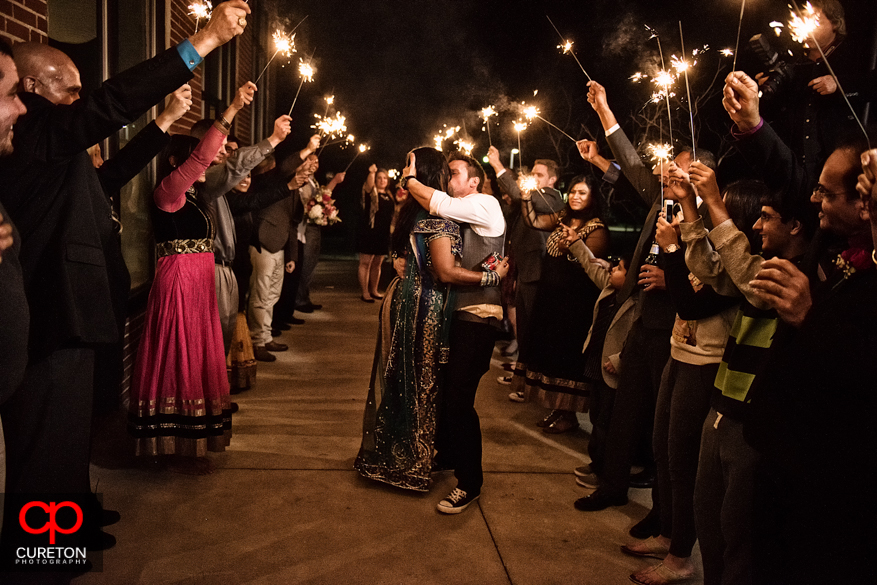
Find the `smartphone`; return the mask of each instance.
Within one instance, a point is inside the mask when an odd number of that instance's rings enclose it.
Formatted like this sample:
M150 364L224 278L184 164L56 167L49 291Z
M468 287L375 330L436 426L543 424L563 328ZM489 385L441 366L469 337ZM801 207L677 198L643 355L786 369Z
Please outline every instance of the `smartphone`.
M665 200L665 218L668 223L672 223L673 219L673 209L675 202L671 200Z

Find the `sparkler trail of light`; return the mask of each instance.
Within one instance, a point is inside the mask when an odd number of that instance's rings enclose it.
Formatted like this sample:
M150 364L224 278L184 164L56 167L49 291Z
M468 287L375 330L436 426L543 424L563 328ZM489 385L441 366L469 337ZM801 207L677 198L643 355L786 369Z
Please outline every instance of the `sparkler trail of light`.
M867 141L869 150L873 148L872 147L869 135L846 95L839 80L819 43L815 38L811 38L818 50L822 59L826 66L830 74L833 78L837 86L837 90L844 99L854 118L859 126ZM795 0L791 0L796 11L801 14L800 8ZM809 1L806 6L812 11Z
M693 115L693 105L691 98L689 80L689 75L688 71L690 67L686 64L683 70L685 75L686 88L688 103L690 121L691 141L691 146L692 150L691 155L691 160L696 160L695 143L695 131ZM678 21L682 54L685 54L685 49L682 25L681 21Z
M311 82L313 80L314 70L310 63L305 63L304 61L300 61L299 68L299 72L301 79L300 84L296 93L288 114L290 117L300 92L305 81ZM311 59L314 57L312 52Z
M358 150L356 154L349 164L345 168L343 172L346 173L358 157L361 154L369 150L369 147L364 144L359 144Z
M283 53L287 58L291 56L292 53L296 52L294 41L295 34L287 35L278 29L273 33L272 38L275 44L276 50L272 57L268 61L265 66L256 79L254 83L258 84L258 82L267 70L273 60L279 53Z
M195 33L198 33L200 21L202 19L209 20L212 12L212 5L209 0L202 2L196 2L188 6L190 15L195 17L196 21Z
M592 81L591 77L588 74L577 57L574 51L572 51L572 42L564 39L562 35L554 24L546 14L546 17L549 21L556 32L561 39L561 43L564 44L560 47L564 49L564 54L571 54L588 80L588 81Z
M732 63L732 67L731 71L736 71L736 63L737 57L739 50L739 42L741 34L742 24L743 19L745 10L746 0L742 0L736 40L734 52L733 54L734 58Z
M481 110L481 116L484 120L488 135L489 142L489 146L492 146L492 142L490 130L490 117L497 115L494 105L490 106L486 107Z

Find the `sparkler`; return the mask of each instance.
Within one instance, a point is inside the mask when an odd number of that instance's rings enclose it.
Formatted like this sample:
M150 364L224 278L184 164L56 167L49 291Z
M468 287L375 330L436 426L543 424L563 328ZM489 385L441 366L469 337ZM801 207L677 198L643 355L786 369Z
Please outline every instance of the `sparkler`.
M460 130L460 126L452 127L448 127L445 125L442 126L446 128L443 135L440 130L440 132L434 136L433 140L434 140L437 150L442 151L444 141L450 139L454 134Z
M278 29L273 33L272 38L275 44L276 50L273 56L268 61L265 66L256 79L254 83L258 83L258 82L267 70L271 63L278 54L283 53L285 57L289 58L292 53L296 52L294 41L295 34L287 35Z
M299 68L298 68L301 79L300 84L296 93L288 114L291 116L291 114L303 85L305 81L309 82L313 81L314 70L310 63L306 63L300 60Z
M523 108L523 113L527 120L531 120L535 118L541 120L550 126L556 129L560 132L565 136L574 142L577 141L559 127L547 120L540 115L540 111L537 107L533 106L527 106Z
M318 130L320 134L331 139L342 137L347 130L346 123L346 117L337 111L334 117L321 117L315 113L314 116L318 122L310 127Z
M736 54L735 52L730 49L726 48L726 49L719 50L721 54L726 57L735 56ZM736 63L736 60L735 60L733 65L732 66L732 70Z
M528 124L519 120L513 123L513 127L517 133L518 146L519 158L519 166L522 166L523 156L521 144L520 133L528 127Z
M357 159L359 155L369 150L369 147L364 144L360 144L357 152L353 159L351 161L344 170L343 172L345 172L352 166L353 162Z
M209 20L212 13L212 5L209 0L202 2L196 2L188 6L190 15L195 17L196 21L195 33L198 33L200 21L202 19Z
M661 188L661 207L664 207L663 167L664 163L668 163L672 152L672 147L670 144L662 143L650 143L647 147L647 151L651 156L653 161L660 163L661 178L660 182Z
M481 116L484 120L488 135L489 145L492 146L492 141L490 133L490 117L498 115L494 106L490 106L486 107L481 110Z
M695 131L693 115L693 104L691 100L688 69L689 70L690 66L685 60L676 60L681 65L677 66L674 62L674 67L679 71L684 72L686 85L686 89L689 109L691 140L691 146L692 148L691 159L696 161L695 142ZM680 36L681 49L683 54L685 53L684 40L681 20L678 21Z
M390 178L395 180L396 179L400 176L400 171L397 169L389 169L387 173Z
M525 192L536 191L538 190L538 181L535 176L529 175L520 177L522 178L519 181L519 186L520 190Z
M739 43L741 32L743 19L745 10L746 0L742 0L736 40L735 47L733 54L734 58L732 63L732 67L731 72L736 71L736 65L737 55L739 51Z
M670 88L675 80L671 73L666 70L661 44L660 37L655 30L645 24L645 27L651 34L650 38L656 38L658 46L662 69L659 73L653 80L656 85L663 90L664 96L666 100L669 128L668 126L670 142L672 144L673 139L672 130L672 114L670 106Z
M573 43L563 38L563 36L548 16L546 15L547 18L558 35L560 37L563 44L557 47L563 49L563 54L571 54L582 71L589 81L593 81L592 80L584 68L572 49Z
M837 90L844 99L853 116L864 135L868 144L869 151L872 147L870 138L855 110L851 104L844 91L839 80L819 43L812 35L810 38L816 46L824 63L837 86ZM810 13L815 19L815 26L809 31L812 33L818 25L818 18L809 2L805 5ZM795 11L797 11L801 21L804 22L805 18L800 9L796 1L792 0ZM790 29L794 25L790 22Z

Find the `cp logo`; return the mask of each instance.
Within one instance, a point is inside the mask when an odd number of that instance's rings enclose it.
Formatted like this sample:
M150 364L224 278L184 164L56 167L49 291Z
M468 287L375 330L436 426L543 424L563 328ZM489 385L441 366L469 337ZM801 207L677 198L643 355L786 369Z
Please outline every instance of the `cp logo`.
M81 526L83 522L83 514L80 506L73 502L67 501L58 504L51 502L48 504L38 501L31 501L22 508L19 515L19 521L22 528L27 532L31 534L39 534L49 531L50 535L50 544L54 545L56 532L64 534L71 534L77 531ZM49 517L48 521L40 528L34 528L28 525L26 519L26 515L29 510L35 507L44 510ZM76 513L76 522L71 528L63 528L58 525L56 519L57 511L66 507L70 508Z

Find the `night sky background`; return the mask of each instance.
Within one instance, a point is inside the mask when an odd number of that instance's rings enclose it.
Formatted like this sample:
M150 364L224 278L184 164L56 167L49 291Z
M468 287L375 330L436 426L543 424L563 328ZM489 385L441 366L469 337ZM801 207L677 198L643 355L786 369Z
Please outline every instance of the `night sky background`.
M668 68L671 54L681 55L678 22L682 22L687 52L710 45L690 75L693 101L711 86L718 93L733 61L718 50L734 47L741 1L723 0L659 2L636 0L592 0L585 2L548 2L436 0L353 3L348 0L294 1L274 0L278 12L288 20L277 24L288 30L307 15L297 34L297 57L314 53L315 79L304 85L293 115L293 146L300 148L310 134L314 112L323 115L326 95L335 94L335 106L348 118L348 131L372 148L357 159L337 193L343 217L347 217L370 164L402 170L405 153L416 146L433 144L432 137L445 125L462 127L461 133L477 145L473 154L479 159L486 153L488 138L478 111L493 104L501 113L492 119L491 135L505 162L518 141L511 122L519 116L514 106L522 101L540 108L542 116L576 138L602 137L600 122L586 100L587 79L571 56L561 54L559 38L546 18L548 14L566 39L573 41L577 56L591 77L607 87L609 102L621 124L635 143L647 138L632 119L652 95L652 83L635 84L628 78L637 71L652 72L659 61L656 39L650 39L645 24L658 31ZM564 176L590 171L570 140L537 119L521 136L525 166L537 158L552 158L562 163ZM762 69L746 43L754 33L768 33L775 39L768 22L790 20L786 0L748 0L743 25L737 66L753 75ZM867 71L877 23L877 3L873 0L844 0L849 42L862 57L861 68ZM699 107L696 123L700 145L720 151L730 123L717 94ZM286 111L299 82L295 66L277 67L278 108ZM331 145L321 155L321 172L342 170L354 156L354 150ZM688 119L684 83L677 83L673 108L677 119ZM688 125L675 123L673 137L676 144L691 142ZM723 162L733 176L745 173L744 164L731 155ZM351 225L331 229L349 241ZM666 105L663 109L664 138L666 142ZM445 150L453 150L452 140L445 143Z

